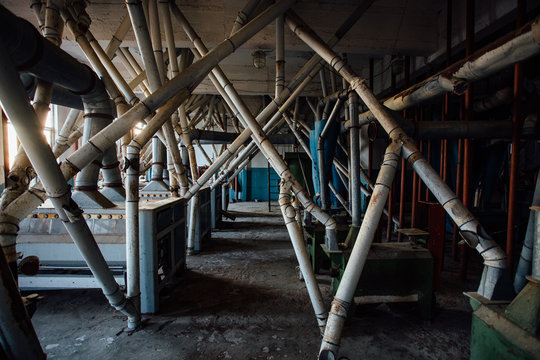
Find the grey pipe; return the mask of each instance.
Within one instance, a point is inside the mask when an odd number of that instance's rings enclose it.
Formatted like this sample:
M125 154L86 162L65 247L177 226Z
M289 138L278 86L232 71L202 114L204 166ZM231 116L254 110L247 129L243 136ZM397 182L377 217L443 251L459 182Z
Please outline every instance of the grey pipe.
M275 98L279 98L282 90L283 90L285 82L285 70L284 29L284 16L282 15L277 18L275 22L276 28L276 45L275 76Z
M372 242L379 223L398 164L400 157L401 144L397 141L393 141L386 149L374 190L355 242L336 293L332 302L331 308L320 349L319 360L335 359L339 350L342 330L359 280Z
M467 58L454 64L420 83L413 86L392 97L384 102L384 106L395 111L402 110L443 94L449 92L463 93L470 82L484 78L495 73L508 66L532 57L540 52L540 24L538 18L526 24L518 30L512 32L489 45L477 51ZM374 113L368 112L359 115L361 125L375 119Z
M540 211L537 207L534 211L535 215L535 227L534 234L533 255L532 268L531 277L537 280L540 280Z
M514 289L517 294L523 289L528 282L526 278L527 275L531 274L533 254L533 249L537 244L535 241L535 213L538 212L531 209L529 213L528 222L520 258L518 263L514 280ZM537 178L535 189L531 206L540 206L540 175ZM536 256L540 256L540 246L537 245Z
M138 321L139 315L130 302L126 300L108 267L77 205L71 200L69 188L50 148L46 142L34 112L26 100L27 96L15 70L14 62L7 55L11 52L5 47L1 45L0 54L0 62L4 71L0 72L0 95L2 106L12 121L22 145L47 192L57 212L95 277L101 285L104 293L114 307L127 315L130 321ZM6 23L14 17L0 6L1 23ZM0 33L6 36L12 36L8 33ZM57 61L56 65L62 64Z
M317 74L322 66L319 54L314 54L303 66L283 91L288 93L283 93L281 98L293 98L299 95L302 90ZM327 43L329 47L335 46L339 41L350 29L372 4L374 0L369 0L361 3L351 14L332 36ZM221 182L234 171L232 170L237 167L250 152L245 150L235 160L234 167L229 166L227 170L216 181ZM262 115L268 112L275 112L278 105L275 98L256 118L261 123L263 124ZM286 108L284 103L279 110L283 115ZM290 89L296 89L290 96ZM312 105L306 97L306 100L311 107ZM211 171L217 171L217 167ZM316 114L314 107L313 112ZM274 116L282 116L278 114ZM264 130L267 130L266 125ZM215 183L211 185L216 186Z
M66 89L53 83L52 96L51 103L75 109L82 110L83 108L83 104L81 100L81 97ZM27 91L28 97L33 99L36 89L37 83L37 79L31 75L27 73L21 73L20 76L22 82Z
M350 144L350 178L351 182L350 189L350 199L352 218L352 227L358 227L361 223L361 191L360 168L360 152L358 118L358 96L353 91L349 95L349 118L353 120L351 121L350 138L349 137Z

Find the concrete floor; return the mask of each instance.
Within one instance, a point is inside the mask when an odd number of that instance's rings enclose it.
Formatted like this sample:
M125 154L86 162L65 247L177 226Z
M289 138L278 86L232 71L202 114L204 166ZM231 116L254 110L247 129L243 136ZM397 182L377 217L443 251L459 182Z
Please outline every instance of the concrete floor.
M40 292L45 297L32 319L42 345L50 359L296 359L315 359L320 343L318 330L304 284L298 280L294 253L290 244L277 206L268 214L267 203L236 203L228 208L238 216L235 222L227 221L213 236L212 246L208 251L188 258L188 271L163 295L160 314L144 317L144 329L130 335L122 330L126 323L124 317L112 309L99 290L57 291ZM451 359L468 358L469 352L471 309L461 291L475 290L478 280L476 276L467 282L457 281L457 264L448 261L442 279L442 291L437 294L437 308L432 322L423 321L406 307L383 305L362 307L344 330L341 355L354 359L377 357L381 359ZM319 275L319 282L326 300L330 303L330 276Z

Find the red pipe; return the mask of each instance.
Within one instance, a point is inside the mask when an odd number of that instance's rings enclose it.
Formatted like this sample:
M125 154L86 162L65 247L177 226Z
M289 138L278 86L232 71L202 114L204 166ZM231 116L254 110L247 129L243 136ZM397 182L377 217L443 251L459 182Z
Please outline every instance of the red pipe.
M404 216L405 196L405 192L406 174L407 166L406 161L403 156L401 159L401 168L400 191L399 216L399 227L402 228L404 227ZM409 88L410 76L409 72L410 68L410 57L406 55L404 62L404 82L405 88ZM398 242L401 242L403 239L403 235L400 231L398 234ZM407 112L406 108L403 112L403 117L406 118L407 116Z
M463 142L463 203L465 207L470 208L471 204L471 195L470 174L471 150L470 139L465 138ZM470 56L473 53L475 25L475 0L467 0L466 5L466 57ZM465 94L465 120L472 121L473 115L473 89L472 84L470 84ZM468 257L468 246L465 244L461 244L461 252L462 256L460 260L460 279L465 280L467 275Z
M506 251L509 270L513 273L514 269L514 249L516 203L519 165L520 135L522 124L521 116L522 110L523 67L523 63L516 63L514 67L514 98L512 124L512 138L511 149L510 170L509 191L508 208L507 230L506 239ZM517 0L517 12L516 27L519 28L523 23L525 11L525 0Z

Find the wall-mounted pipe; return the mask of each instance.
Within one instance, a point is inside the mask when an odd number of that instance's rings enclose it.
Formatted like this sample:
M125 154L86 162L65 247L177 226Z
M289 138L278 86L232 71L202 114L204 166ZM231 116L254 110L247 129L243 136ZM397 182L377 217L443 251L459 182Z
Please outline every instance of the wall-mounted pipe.
M396 112L449 92L463 93L468 83L485 78L517 62L525 60L540 53L540 26L539 19L535 19L522 27L495 41L489 45L475 52L470 56L462 60L421 82L395 95L384 102L384 106ZM375 115L369 111L359 115L360 125L375 119Z

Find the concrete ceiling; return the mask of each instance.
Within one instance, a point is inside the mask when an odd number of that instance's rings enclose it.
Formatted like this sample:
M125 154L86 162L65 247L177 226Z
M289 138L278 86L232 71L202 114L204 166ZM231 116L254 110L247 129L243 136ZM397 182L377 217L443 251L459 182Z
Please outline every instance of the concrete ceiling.
M441 0L376 0L364 15L339 44L335 49L349 54L354 69L360 70L366 66L368 57L376 57L384 55L395 54L428 56L438 49L438 24L439 14L445 2ZM274 43L275 25L271 23L228 58L220 64L241 94L273 93L274 69ZM199 0L197 1L176 1L179 7L209 48L213 47L228 36L237 13L245 4L247 0ZM302 0L292 8L305 21L324 39L328 39L358 4L358 1L337 0L317 1ZM96 1L89 2L87 10L92 20L90 29L98 40L105 46L127 12L122 0ZM290 79L311 55L311 50L287 28L285 32L286 64L286 78ZM2 4L17 15L37 24L28 2L19 0L0 0ZM86 62L84 56L73 40L71 35L66 29L62 47L80 60ZM267 66L262 69L254 69L251 54L256 49L267 50ZM173 18L176 47L181 48L190 46L186 36ZM206 79L195 91L201 93L217 93L210 82ZM137 55L136 45L132 31L129 31L122 46L128 46ZM308 93L315 93L320 86L315 83L308 89ZM117 61L118 68L124 73L125 68ZM131 80L130 76L125 72L126 79ZM264 0L262 6L269 2Z

